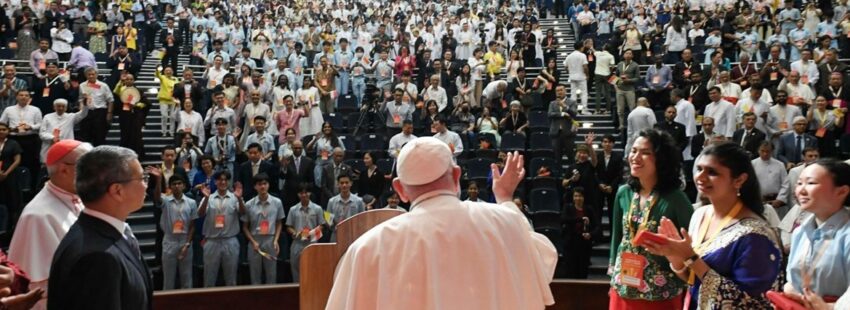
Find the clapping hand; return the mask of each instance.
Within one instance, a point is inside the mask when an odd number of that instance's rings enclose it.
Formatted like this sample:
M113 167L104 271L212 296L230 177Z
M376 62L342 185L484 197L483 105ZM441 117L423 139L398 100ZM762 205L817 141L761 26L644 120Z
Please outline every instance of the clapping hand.
M208 186L204 185L203 186L201 189L201 192L204 197L208 198L211 194L210 188Z
M691 244L691 238L684 228L677 230L675 226L670 219L663 216L657 233L668 240L667 244L663 245L647 240L641 245L650 253L655 255L664 256L672 263L681 263L686 259L696 254Z

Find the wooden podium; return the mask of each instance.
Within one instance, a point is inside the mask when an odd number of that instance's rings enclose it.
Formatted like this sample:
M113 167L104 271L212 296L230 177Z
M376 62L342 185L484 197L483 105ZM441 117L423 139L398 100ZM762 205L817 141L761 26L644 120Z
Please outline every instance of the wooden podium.
M322 243L312 244L306 247L301 254L300 261L300 310L317 310L324 309L333 285L333 279L337 264L350 245L365 232L381 223L404 213L403 211L387 209L375 209L358 214L339 223L336 228L336 243Z

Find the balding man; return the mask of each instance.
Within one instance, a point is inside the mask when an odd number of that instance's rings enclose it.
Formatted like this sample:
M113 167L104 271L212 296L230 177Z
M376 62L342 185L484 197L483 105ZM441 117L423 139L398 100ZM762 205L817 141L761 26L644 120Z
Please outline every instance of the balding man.
M787 170L804 161L803 149L810 147L817 148L817 139L813 136L807 133L808 123L807 119L802 116L798 116L793 119L793 130L780 137L778 142L776 151L774 156L785 163Z
M458 198L461 168L453 163L451 152L445 143L431 137L416 138L403 147L398 158L398 176L392 183L401 200L412 202L411 211L374 227L351 245L339 263L326 309L400 309L411 306L410 301L415 300L417 309L541 309L554 302L549 286L557 259L556 249L547 238L534 232L519 209L512 201L514 190L525 174L522 156L515 153L508 155L503 172L493 165L493 193L498 204L462 201ZM505 269L510 272L492 272Z
M55 112L45 115L42 121L42 124L39 130L39 136L42 142L40 157L40 162L45 163L48 149L55 143L61 140L74 139L74 127L82 121L88 115L88 106L84 104L80 103L79 112L67 113L67 109L68 101L60 98L53 101L53 108Z
M77 160L76 191L86 207L57 247L50 270L48 309L152 309L153 286L149 270L141 256L138 242L126 220L129 215L142 207L146 196L149 175L143 169L136 154L132 150L114 146L100 146L84 154Z
M88 151L92 149L92 145L74 140L62 140L53 145L49 150L45 152L48 159L45 163L49 174L49 180L41 190L24 209L18 222L9 249L9 258L29 274L31 281L29 285L30 290L41 288L47 291L52 257L59 243L76 221L84 207L76 193L75 182L77 159ZM46 309L46 298L39 301L33 309Z
M322 206L327 206L327 202L334 196L340 193L338 178L341 175L351 175L353 171L351 166L343 163L345 153L342 148L337 147L333 151L331 162L326 164L322 169L321 185L322 199Z

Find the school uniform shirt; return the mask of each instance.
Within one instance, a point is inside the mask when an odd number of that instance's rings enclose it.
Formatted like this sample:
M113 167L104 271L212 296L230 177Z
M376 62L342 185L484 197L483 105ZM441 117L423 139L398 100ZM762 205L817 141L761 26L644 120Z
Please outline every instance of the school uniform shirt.
M239 204L238 200L234 194L228 191L224 195L217 191L209 196L208 201L203 228L203 235L207 238L228 238L236 236L241 230L239 221L240 217L238 212ZM219 223L218 227L215 223Z
M273 236L275 232L277 221L284 219L286 215L281 200L269 194L264 201L258 196L245 203L246 212L241 216L241 220L248 223L249 231L253 236L268 235Z
M162 195L162 202L160 206L163 212L160 218L160 227L166 237L180 235L185 237L188 232L190 224L198 217L198 206L196 201L184 195L179 200L172 195ZM207 215L209 216L209 210Z

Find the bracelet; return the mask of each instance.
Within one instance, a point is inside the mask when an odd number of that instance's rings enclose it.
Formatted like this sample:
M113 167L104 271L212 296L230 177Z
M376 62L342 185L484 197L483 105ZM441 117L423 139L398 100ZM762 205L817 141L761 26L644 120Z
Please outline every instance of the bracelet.
M675 273L680 274L678 273L683 273L688 270L688 267L686 266L681 269L675 269L672 264L673 263L669 263L669 266L671 270Z

